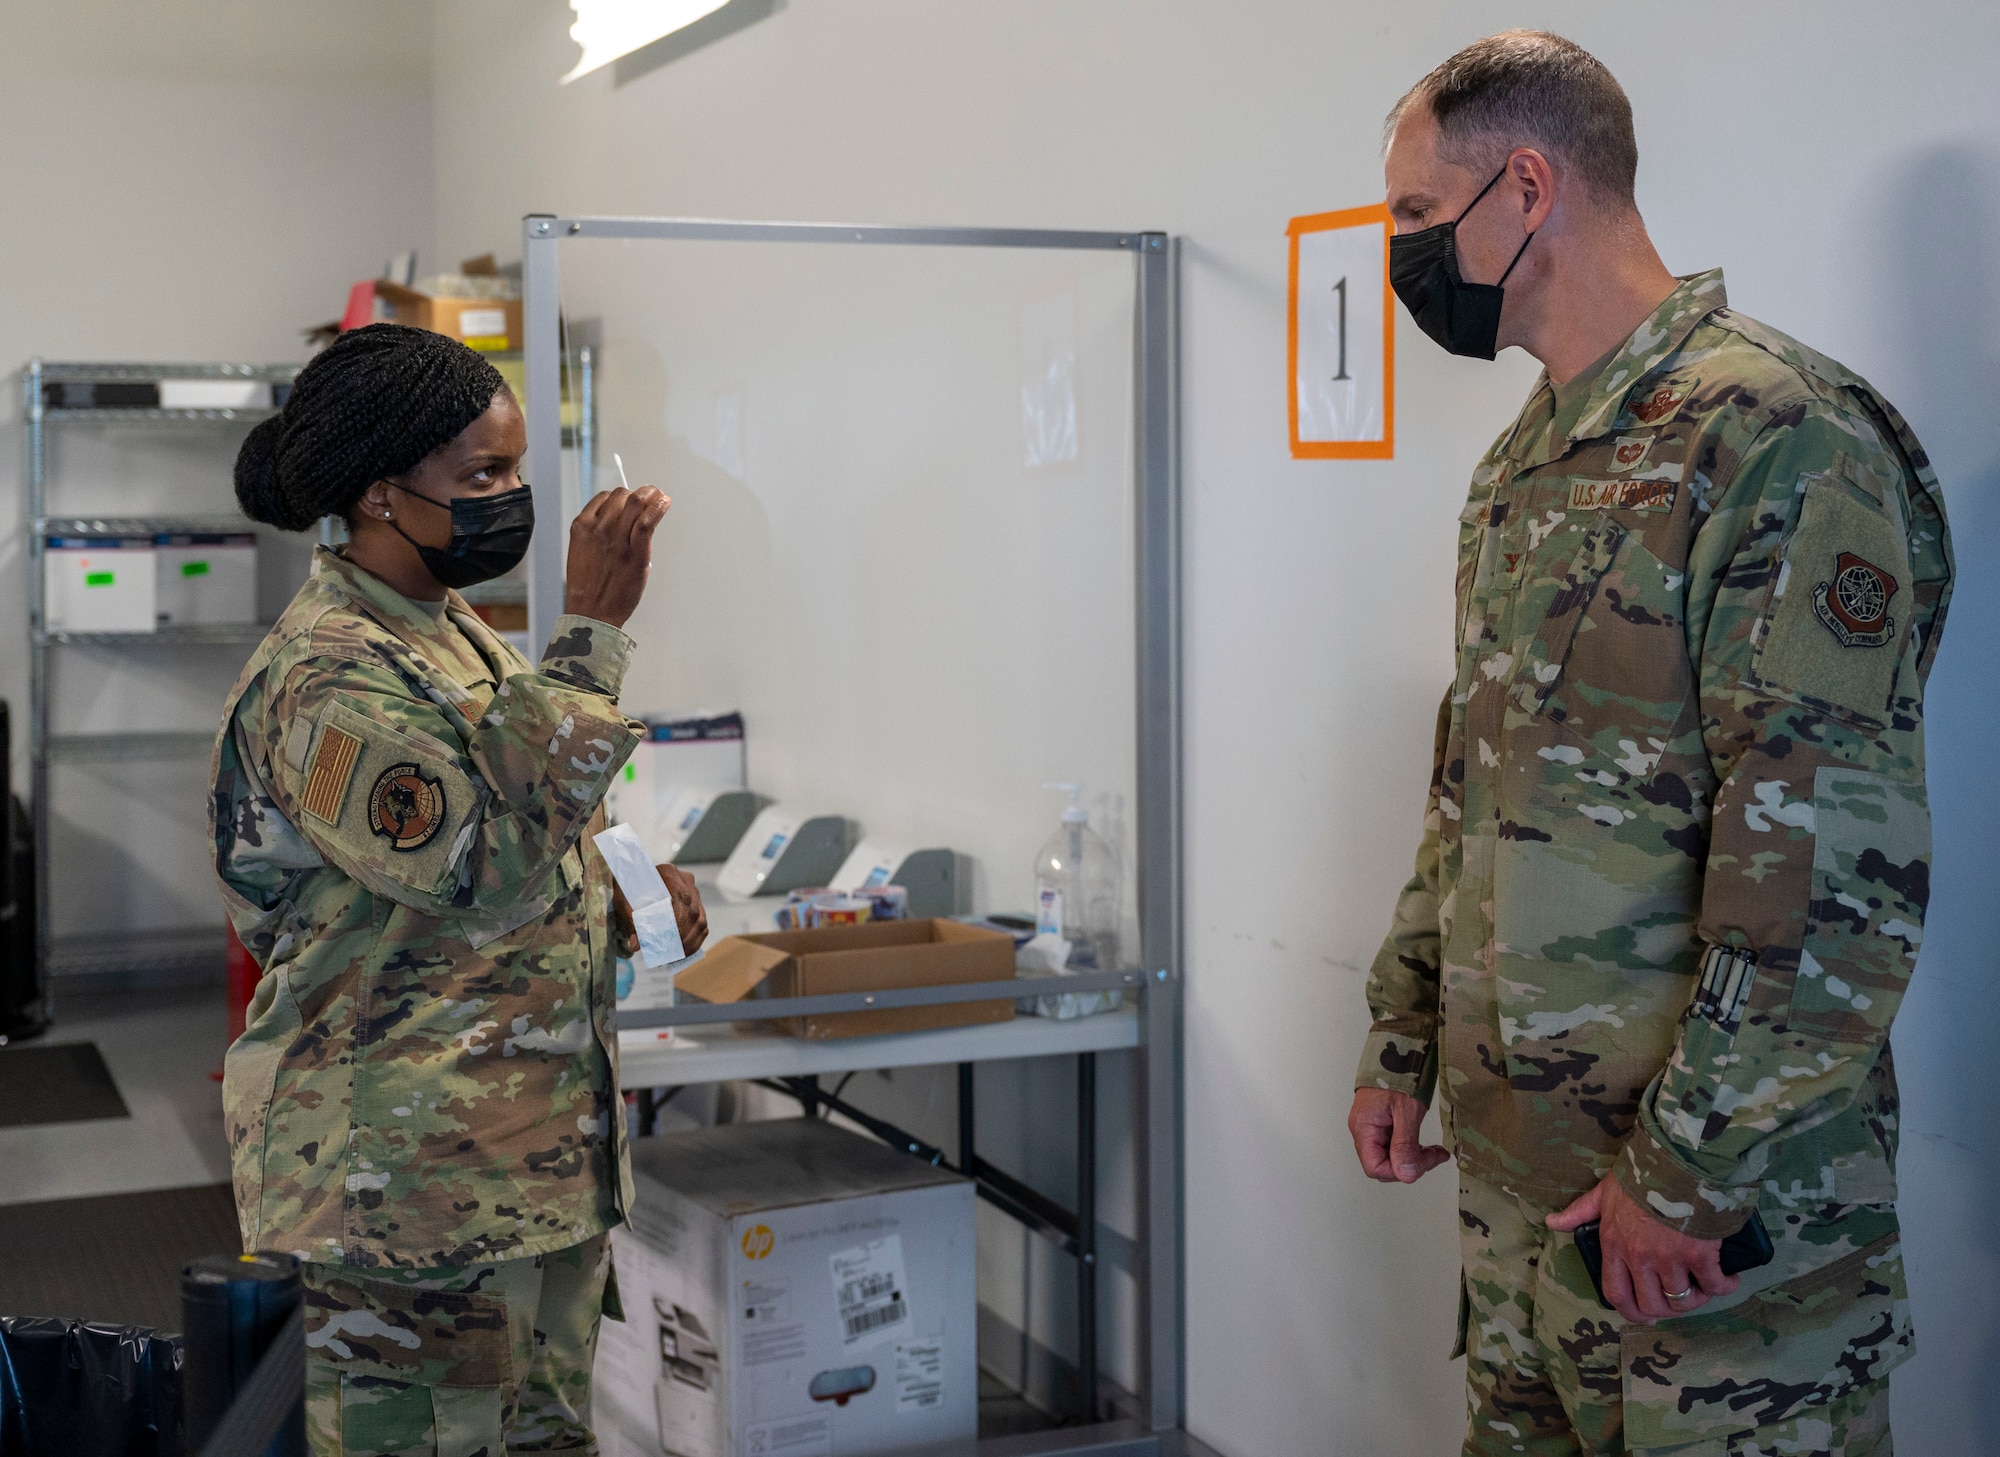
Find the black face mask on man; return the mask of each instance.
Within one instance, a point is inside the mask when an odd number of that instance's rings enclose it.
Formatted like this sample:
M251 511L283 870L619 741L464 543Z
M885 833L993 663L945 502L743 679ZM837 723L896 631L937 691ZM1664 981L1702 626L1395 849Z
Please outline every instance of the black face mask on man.
M457 497L445 503L389 481L398 490L451 511L452 528L449 544L441 549L415 541L391 518L389 525L410 543L434 578L448 588L457 589L499 577L517 565L526 555L534 527L534 509L531 486L524 486L490 495Z
M1505 165L1456 218L1414 233L1393 235L1389 242L1389 270L1391 286L1422 331L1451 354L1492 360L1496 353L1505 282L1535 234L1529 233L1498 282L1490 284L1467 283L1459 271L1455 240L1456 227L1507 172Z

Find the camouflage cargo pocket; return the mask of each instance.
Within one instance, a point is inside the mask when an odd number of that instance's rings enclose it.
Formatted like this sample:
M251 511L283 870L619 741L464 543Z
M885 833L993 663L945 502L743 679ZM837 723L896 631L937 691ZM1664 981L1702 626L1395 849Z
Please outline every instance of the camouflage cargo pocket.
M1827 1405L1863 1385L1883 1379L1913 1351L1899 1232L1891 1232L1844 1258L1748 1297L1720 1311L1651 1327L1627 1326L1621 1339L1625 1438L1630 1448L1675 1447L1769 1427Z
M305 1293L306 1343L310 1355L336 1365L344 1375L376 1378L410 1385L481 1388L511 1387L515 1380L506 1302L501 1296L436 1290L308 1268Z

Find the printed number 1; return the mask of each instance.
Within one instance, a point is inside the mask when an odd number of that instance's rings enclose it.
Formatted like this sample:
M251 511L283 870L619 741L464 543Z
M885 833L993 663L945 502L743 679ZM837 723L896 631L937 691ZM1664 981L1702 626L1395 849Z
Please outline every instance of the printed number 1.
M1344 277L1332 287L1339 296L1338 328L1339 334L1339 369L1333 379L1337 381L1350 380L1347 365L1347 279Z

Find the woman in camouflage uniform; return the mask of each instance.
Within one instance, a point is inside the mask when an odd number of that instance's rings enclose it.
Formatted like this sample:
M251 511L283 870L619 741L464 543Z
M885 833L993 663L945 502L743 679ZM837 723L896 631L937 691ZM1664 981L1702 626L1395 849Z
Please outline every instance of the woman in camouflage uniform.
M538 667L529 665L451 590L501 574L522 559L533 527L532 497L517 475L526 436L520 406L487 360L440 334L381 324L347 333L305 367L283 412L250 432L236 466L238 500L251 518L293 531L342 515L348 544L316 552L311 577L244 669L227 706L211 774L216 863L231 921L263 972L246 1026L225 1060L227 1123L245 1249L288 1250L307 1263L308 1430L316 1453L595 1452L588 1424L589 1371L609 1267L606 1237L631 1200L616 1074L611 880L586 835L602 827L601 798L641 735L616 704L633 643L620 629L644 591L652 534L670 503L653 487L595 496L571 530L566 607ZM691 881L669 872L690 946L706 933Z

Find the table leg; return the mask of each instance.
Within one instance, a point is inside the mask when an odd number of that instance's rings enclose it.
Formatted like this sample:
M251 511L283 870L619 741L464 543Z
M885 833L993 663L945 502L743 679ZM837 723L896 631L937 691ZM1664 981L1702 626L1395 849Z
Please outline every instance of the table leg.
M1077 1180L1076 1235L1078 1282L1079 1410L1082 1421L1088 1424L1097 1421L1098 1353L1098 1318L1097 1271L1095 1258L1096 1148L1096 1053L1079 1053L1077 1075Z
M958 1169L967 1178L975 1178L976 1146L975 1088L974 1083L976 1064L968 1062L958 1063Z

